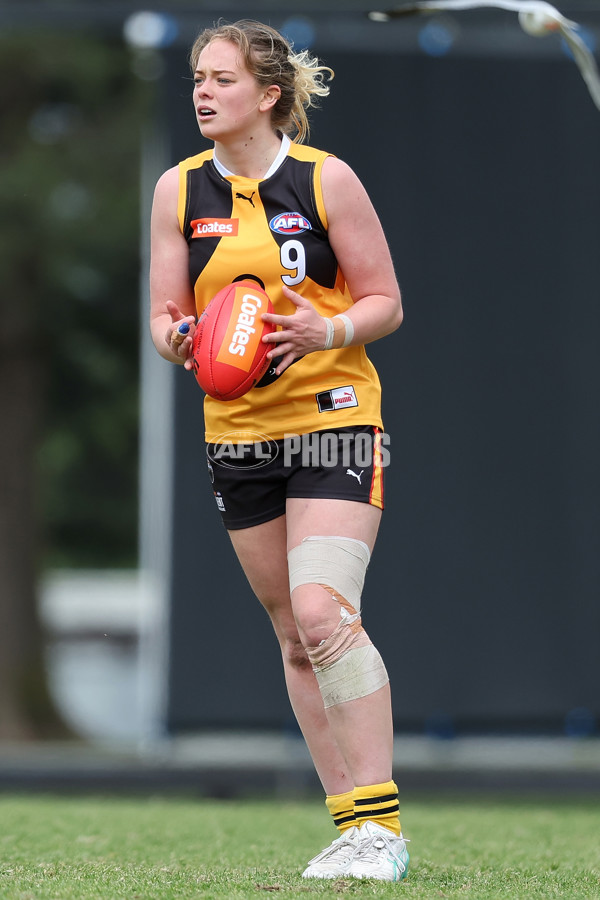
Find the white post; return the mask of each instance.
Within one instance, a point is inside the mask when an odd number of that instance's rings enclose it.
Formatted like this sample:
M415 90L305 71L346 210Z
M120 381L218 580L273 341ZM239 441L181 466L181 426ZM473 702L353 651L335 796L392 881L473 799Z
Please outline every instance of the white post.
M155 120L143 136L141 152L141 222L140 379L139 537L140 603L139 664L139 731L142 748L164 738L167 697L167 689L171 563L173 458L173 420L174 368L159 356L151 340L149 325L149 294L150 216L154 187L159 176L168 166L167 142L162 138L159 122Z

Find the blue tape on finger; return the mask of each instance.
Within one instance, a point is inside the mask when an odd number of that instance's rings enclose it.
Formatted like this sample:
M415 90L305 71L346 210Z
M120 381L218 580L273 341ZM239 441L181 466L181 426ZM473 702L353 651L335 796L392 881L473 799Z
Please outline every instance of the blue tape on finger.
M182 323L178 328L178 332L182 334L188 334L190 329L190 327L188 323Z

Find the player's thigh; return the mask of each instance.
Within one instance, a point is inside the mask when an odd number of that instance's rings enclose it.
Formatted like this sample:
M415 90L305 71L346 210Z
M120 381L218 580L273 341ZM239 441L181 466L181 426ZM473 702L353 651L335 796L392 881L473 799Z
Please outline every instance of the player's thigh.
M286 516L279 516L264 523L246 528L231 530L228 533L234 549L248 581L254 593L271 616L283 616L287 610L291 611L287 559Z
M375 506L357 501L323 499L287 498L288 549L298 546L304 538L314 536L330 536L345 537L364 542L373 551L381 516L381 510ZM316 646L333 632L340 620L340 605L320 583L307 582L297 585L292 592L292 607L302 642L305 647Z
M298 545L306 537L317 535L346 537L362 541L367 544L371 553L375 544L382 513L381 509L368 503L350 500L317 498L297 498L293 497L286 500L287 536L287 550Z

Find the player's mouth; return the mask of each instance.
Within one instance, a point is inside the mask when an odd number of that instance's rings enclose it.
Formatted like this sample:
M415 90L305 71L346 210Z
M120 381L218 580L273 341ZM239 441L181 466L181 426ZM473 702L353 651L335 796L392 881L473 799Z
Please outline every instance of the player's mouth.
M207 119L216 115L216 112L212 108L204 106L200 106L197 110L198 117L202 119Z

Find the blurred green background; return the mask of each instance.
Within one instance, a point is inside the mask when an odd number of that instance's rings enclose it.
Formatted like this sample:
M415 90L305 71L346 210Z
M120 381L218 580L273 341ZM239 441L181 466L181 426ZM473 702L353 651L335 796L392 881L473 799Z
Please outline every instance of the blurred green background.
M0 33L0 100L3 138L0 148L0 270L2 274L2 380L6 384L21 376L21 367L32 369L36 377L26 379L32 394L20 397L20 407L10 412L11 392L3 389L5 423L21 417L33 419L20 447L12 448L15 467L34 451L35 508L39 516L41 566L131 566L136 562L139 299L139 159L141 126L148 109L148 84L132 76L130 53L118 35L80 33L75 41L70 33L35 29ZM27 447L27 437L36 443Z

